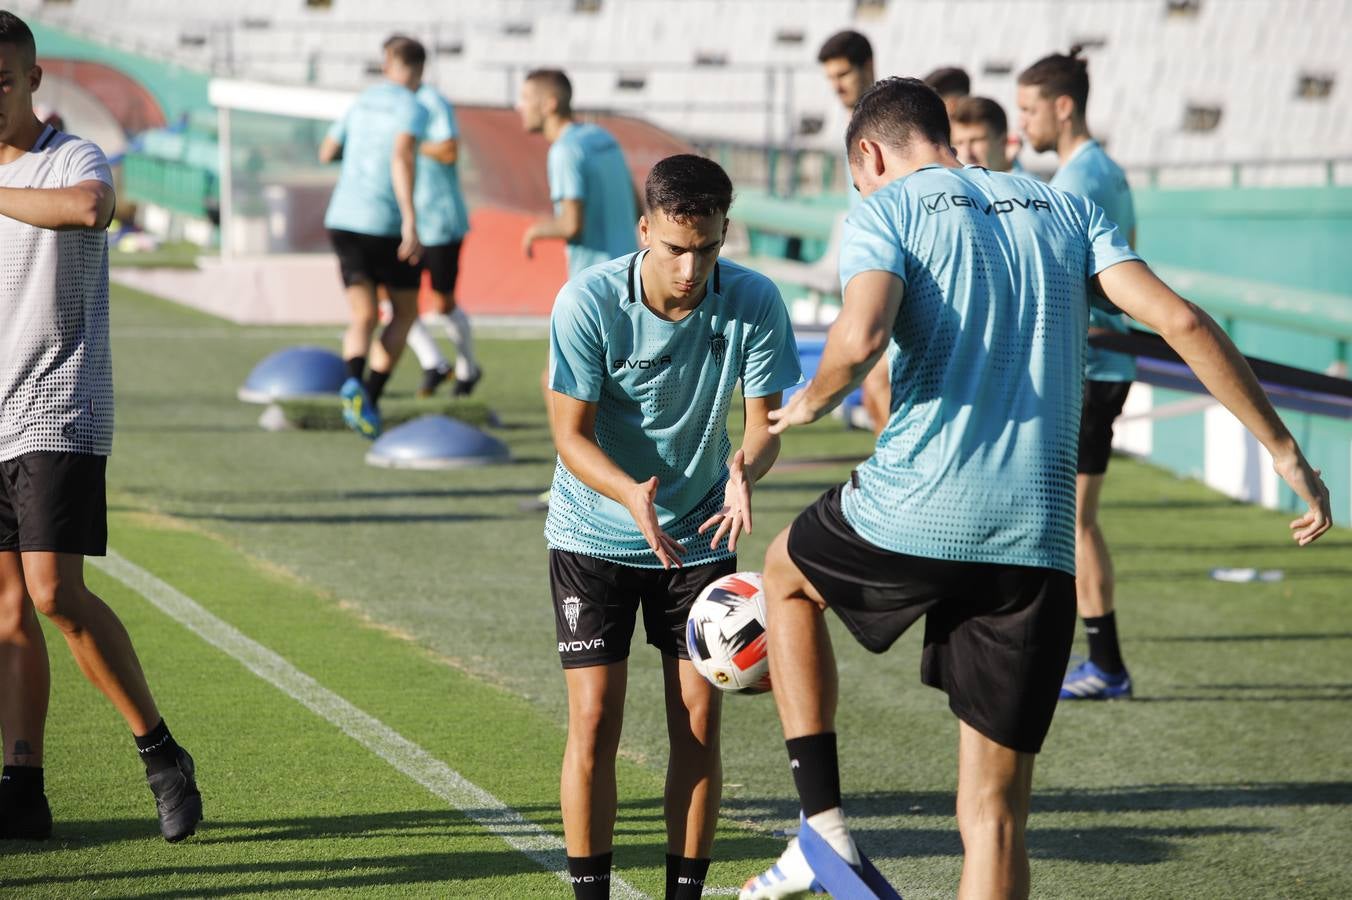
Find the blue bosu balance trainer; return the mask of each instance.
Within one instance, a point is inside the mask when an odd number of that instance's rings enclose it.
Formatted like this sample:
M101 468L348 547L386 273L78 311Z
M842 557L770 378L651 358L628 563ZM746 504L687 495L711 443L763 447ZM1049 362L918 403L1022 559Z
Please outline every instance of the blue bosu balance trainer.
M510 462L510 454L504 443L474 427L442 415L426 415L388 430L372 444L366 456L366 463L377 467L434 470Z
M281 400L336 397L347 376L345 364L339 355L327 349L316 347L303 346L284 349L270 355L256 365L236 394L239 400L251 403L271 403Z

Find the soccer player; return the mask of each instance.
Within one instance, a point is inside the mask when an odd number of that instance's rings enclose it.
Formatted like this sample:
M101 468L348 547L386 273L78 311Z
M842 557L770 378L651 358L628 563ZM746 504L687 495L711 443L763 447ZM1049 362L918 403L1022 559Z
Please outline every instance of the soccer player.
M982 97L963 97L953 105L950 116L951 137L956 156L961 163L981 166L996 172L1022 173L1023 169L1017 160L1008 155L1008 122L1004 110L996 101Z
M556 69L537 69L528 73L520 89L518 111L525 131L542 134L550 145L547 158L547 175L555 216L535 221L523 234L522 249L528 259L537 240L564 239L570 279L589 267L635 251L635 228L640 204L620 144L606 131L596 124L576 122L572 113L572 84L564 72ZM552 430L554 424L548 370L541 375L541 385ZM547 489L535 500L535 508L547 508L551 493Z
M736 541L752 528L751 491L780 451L767 417L785 390L801 380L797 351L784 303L770 279L720 257L733 186L719 165L696 155L678 155L659 161L644 185L647 214L639 221L643 250L588 269L563 286L551 315L550 381L557 462L545 531L558 644L569 700L569 723L560 786L569 871L577 898L608 897L616 803L615 760L621 729L631 638L640 609L648 642L661 652L670 748L665 799L669 900L700 897L711 850L721 791L720 693L696 672L688 657L684 632L689 607L705 586L736 571ZM746 434L733 455L726 424L734 389L740 381Z
M1101 699L1130 698L1133 685L1121 654L1114 611L1114 575L1109 550L1098 520L1101 491L1111 454L1114 421L1121 412L1135 374L1134 357L1089 346L1086 360L1077 467L1076 540L1076 580L1077 604L1089 645L1089 659L1067 674L1061 694L1062 699ZM1050 183L1056 187L1092 200L1118 228L1130 246L1134 247L1136 223L1132 197L1124 172L1091 136L1085 122L1089 83L1087 65L1074 47L1068 55L1053 54L1035 63L1019 75L1017 99L1023 132L1036 152L1055 150L1061 164ZM1089 318L1090 333L1107 331L1123 333L1129 330L1124 316L1094 307Z
M872 46L867 37L857 31L845 30L832 35L821 46L817 57L823 72L844 107L852 111L860 98L874 84L875 76ZM875 433L880 433L890 414L890 387L885 359L863 383L861 395L862 405L874 427ZM861 201L858 190L849 177L848 156L845 160L847 178L850 188L848 194L851 210Z
M155 799L163 837L174 843L194 833L203 813L191 756L175 742L157 708L128 635L118 617L83 581L84 556L106 553L105 469L113 440L113 393L108 326L108 255L106 231L116 205L109 164L98 146L42 124L33 113L32 99L42 80L32 32L20 18L0 9L0 731L4 764L0 782L0 839L48 839L53 827L43 779L43 740L50 685L47 650L36 612L41 612L59 629L84 674L113 704L131 729Z
M958 101L970 95L971 89L970 76L963 68L949 66L933 70L923 79L925 83L939 94L951 116Z
M548 178L555 216L534 222L522 236L523 251L530 258L534 242L545 239L564 239L570 279L589 267L635 251L635 226L638 215L634 186L621 147L612 135L596 124L576 122L571 108L572 86L565 73L555 69L538 69L527 74L520 91L518 109L526 131L541 134L549 141Z
M414 196L419 239L423 247L422 268L429 273L434 310L431 318L443 321L447 335L456 349L452 395L469 396L482 376L474 354L470 321L456 303L455 294L462 243L469 229L469 217L458 174L459 134L453 105L435 88L423 80L415 89L416 99L427 115L427 126L416 157ZM408 344L417 356L424 374L417 396L430 397L452 371L424 322L415 318L408 335Z
M417 150L429 118L412 92L419 85L426 56L423 45L409 38L396 36L384 44L383 81L361 93L342 119L334 124L320 146L319 159L325 164L341 157L341 171L324 219L338 259L351 315L342 348L349 375L341 390L344 419L354 431L373 440L382 430L378 405L387 382L403 350L409 329L416 318L420 271L417 266L423 249L418 237L414 193ZM393 315L376 342L371 341L378 321L378 287L387 289ZM365 377L369 354L370 374Z
M960 166L950 149L949 119L938 95L917 79L887 79L864 95L847 132L852 171L866 202L848 218L840 260L845 309L831 329L817 375L782 409L771 413L775 433L819 419L854 388L890 345L895 411L873 454L841 487L832 488L771 543L764 568L770 660L777 704L805 823L849 864L860 862L843 814L836 745L837 671L823 611L831 608L866 648L882 653L921 616L926 616L921 680L944 691L959 722L957 814L965 855L958 897L1028 897L1029 873L1024 838L1034 760L1050 725L1075 626L1074 478L1081 375L1092 282L1111 302L1159 332L1221 403L1231 410L1272 454L1277 471L1309 508L1290 525L1300 545L1310 543L1330 527L1329 496L1232 343L1207 315L1159 282L1094 203L1029 179ZM784 896L810 889L815 873L796 839L773 868L744 885L743 900Z

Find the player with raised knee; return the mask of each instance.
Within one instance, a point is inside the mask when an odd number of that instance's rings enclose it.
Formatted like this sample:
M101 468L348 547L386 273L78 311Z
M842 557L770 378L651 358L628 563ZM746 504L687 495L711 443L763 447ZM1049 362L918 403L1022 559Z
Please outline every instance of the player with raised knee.
M1132 696L1132 681L1121 655L1114 605L1115 581L1109 549L1098 520L1101 492L1111 454L1114 421L1120 414L1136 374L1134 357L1090 346L1086 360L1077 466L1076 516L1077 604L1089 646L1089 658L1067 674L1061 692L1061 699L1118 699ZM1133 200L1125 173L1090 135L1085 119L1089 87L1087 65L1075 47L1068 55L1054 54L1035 63L1019 75L1018 98L1023 131L1036 152L1055 151L1061 164L1050 182L1054 187L1091 199L1119 229L1131 247L1135 246L1136 223ZM1125 316L1095 307L1090 315L1090 334L1129 331Z
M866 36L854 30L845 30L832 35L822 45L817 56L824 74L844 108L852 111L860 98L875 82L873 49ZM861 391L862 405L874 427L875 434L880 433L888 418L890 399L886 363L882 360L872 374L863 383ZM849 176L849 165L846 157L845 168L849 188L848 195L851 210L861 201L859 193Z
M528 73L521 86L517 109L526 132L542 134L550 145L547 158L547 178L555 215L537 220L522 234L523 253L530 259L536 241L563 239L570 279L587 268L634 252L639 202L621 146L611 134L597 124L576 121L572 108L572 84L564 72L557 69L538 69ZM553 416L547 370L540 375L547 416ZM537 500L546 507L550 493L546 490Z
M428 117L413 92L420 83L427 53L420 43L410 38L395 36L384 44L383 81L365 90L324 138L318 153L322 164L341 158L341 170L324 219L338 260L350 312L350 322L343 341L343 356L349 375L341 389L344 420L357 433L372 440L380 434L379 400L405 345L408 331L417 317L417 296L421 277L418 265L422 252L414 200L417 147L426 130ZM372 340L379 320L379 287L387 292L393 314L376 342Z
M419 397L431 397L448 377L455 376L450 395L463 398L473 392L483 374L474 355L474 339L468 317L455 301L455 286L460 276L460 252L469 229L469 210L465 205L465 194L460 188L460 131L455 118L455 108L435 87L420 79L413 93L427 115L427 129L418 145L417 171L413 186L413 204L418 213L418 240L423 244L422 265L431 288L432 310L426 321L415 319L408 332L408 343L424 373L417 392ZM455 367L449 364L428 329L433 322L442 324L455 349Z
M1329 496L1232 343L1205 313L1176 295L1135 256L1121 233L1092 202L1025 178L960 165L951 152L948 116L939 95L916 79L889 79L876 85L857 105L847 137L852 170L865 201L848 219L840 258L845 307L829 333L817 375L784 408L771 413L775 433L819 419L848 394L890 346L894 412L873 456L797 518L769 547L764 571L771 676L808 838L829 848L817 865L835 876L862 862L843 813L836 737L837 673L824 613L830 608L864 647L882 653L921 616L925 618L922 682L944 691L958 722L957 820L965 852L958 897L1028 897L1030 881L1025 839L1034 761L1050 726L1073 636L1075 612L1075 466L1085 338L1091 301L1107 300L1159 332L1209 389L1272 453L1278 472L1309 508L1291 527L1302 546L1330 527ZM800 837L770 870L746 882L743 900L792 896L812 889L821 875L804 853Z
M0 734L4 763L0 781L0 839L48 839L53 822L44 787L44 735L50 688L49 660L38 612L58 628L87 679L107 697L130 727L156 803L163 836L173 843L193 834L203 814L192 759L174 740L157 708L127 632L114 612L84 584L84 557L106 554L107 532L105 477L113 430L113 386L109 338L108 228L115 206L111 169L99 147L43 123L34 115L32 100L42 81L32 30L13 14L0 9Z
M621 730L631 638L640 611L647 641L661 652L670 749L664 805L667 834L669 900L700 897L710 857L721 792L720 694L690 663L684 636L689 607L707 584L736 571L736 541L752 527L751 491L778 455L779 441L770 434L768 413L802 376L784 301L769 278L720 258L733 186L716 162L683 154L656 163L645 182L646 215L639 221L643 250L587 269L564 286L551 313L550 380L554 438L559 454L545 531L558 644L569 700L569 724L560 784L568 868L577 898L608 897L616 807L615 759ZM726 429L730 404L740 383L746 434L734 455Z

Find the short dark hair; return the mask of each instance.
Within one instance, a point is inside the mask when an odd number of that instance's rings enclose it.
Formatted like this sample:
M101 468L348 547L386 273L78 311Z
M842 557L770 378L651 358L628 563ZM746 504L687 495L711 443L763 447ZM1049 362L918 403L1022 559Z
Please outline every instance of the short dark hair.
M971 87L970 76L961 67L940 67L927 74L923 81L938 93L942 98L957 97L963 97L970 94Z
M21 63L30 68L36 64L36 42L32 32L25 22L7 10L0 10L0 43L16 47L19 51Z
M845 30L832 35L822 44L818 56L818 63L824 63L832 59L845 58L853 67L860 68L873 60L873 50L867 37L857 31Z
M990 98L969 96L960 99L954 107L951 118L952 122L967 125L985 124L993 135L1008 135L1008 122L1006 114L1000 104Z
M645 182L644 197L646 209L651 213L661 209L669 218L680 220L712 216L717 213L727 214L733 199L733 187L729 177L719 164L707 158L692 154L680 154L663 158L651 168Z
M424 67L426 60L426 49L419 41L404 35L396 34L389 37L383 44L383 50L411 69L417 70Z
M950 143L950 128L948 115L943 100L930 86L915 78L889 77L878 82L865 92L856 105L847 131L846 142L848 157L856 156L856 146L861 138L868 137L897 149L903 148L918 137L929 142L946 146Z
M1018 84L1038 87L1042 96L1054 99L1062 95L1071 97L1079 114L1085 115L1089 91L1089 79L1087 71L1087 60L1080 57L1083 47L1075 44L1067 54L1053 54L1040 59L1022 72L1018 79Z
M525 81L535 83L543 87L553 95L558 105L558 111L562 114L571 113L572 86L570 80L562 70L558 69L541 68L529 71L525 77Z

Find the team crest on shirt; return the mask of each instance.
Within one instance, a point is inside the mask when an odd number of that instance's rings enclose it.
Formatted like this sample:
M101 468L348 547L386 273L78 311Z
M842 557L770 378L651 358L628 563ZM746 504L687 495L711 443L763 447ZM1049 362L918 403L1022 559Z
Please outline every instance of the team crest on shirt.
M565 616L572 634L576 634L577 627L580 613L580 598L573 596L569 596L563 601L563 605Z
M716 363L721 366L723 363L728 344L726 336L720 333L711 334L709 341L711 354L714 358Z

